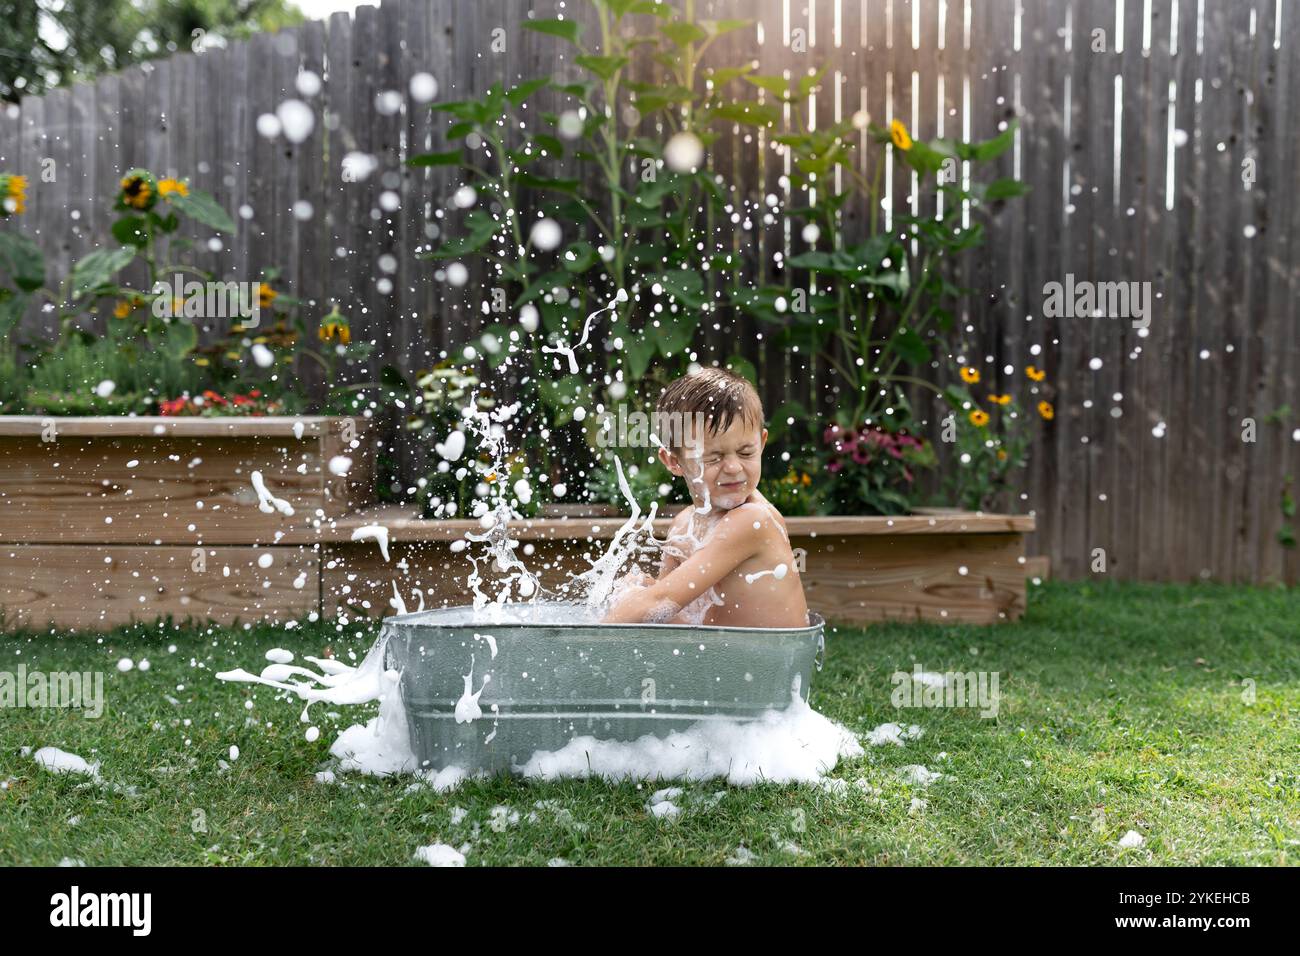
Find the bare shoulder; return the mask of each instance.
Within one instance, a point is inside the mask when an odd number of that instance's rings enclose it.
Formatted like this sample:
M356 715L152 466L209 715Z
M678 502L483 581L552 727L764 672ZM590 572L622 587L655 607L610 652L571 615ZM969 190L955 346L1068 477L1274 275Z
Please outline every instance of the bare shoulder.
M722 520L721 525L729 529L728 534L739 534L760 539L774 535L785 537L784 520L774 507L765 501L749 501L728 512Z

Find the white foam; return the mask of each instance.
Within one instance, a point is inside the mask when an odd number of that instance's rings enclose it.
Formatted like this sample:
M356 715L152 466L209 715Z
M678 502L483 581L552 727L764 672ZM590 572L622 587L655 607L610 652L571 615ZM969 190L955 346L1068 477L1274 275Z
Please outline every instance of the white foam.
M351 537L351 541L375 540L379 547L383 558L387 563L390 559L389 550L389 532L386 526L374 524L360 527L354 530Z
M466 857L456 849L447 844L437 843L431 845L418 848L415 853L414 858L426 863L431 866L444 867L465 867Z
M881 746L887 744L894 744L902 747L906 741L918 739L922 736L923 730L917 725L913 724L906 727L897 723L889 722L878 726L868 733L867 741L872 746Z
M661 739L648 735L632 742L602 741L590 736L576 737L558 751L534 753L519 769L526 777L546 779L601 777L610 780L639 779L700 779L723 778L734 785L750 785L765 781L781 783L801 782L814 783L833 770L839 759L859 756L864 752L853 733L812 710L796 693L786 711L771 710L755 721L703 720Z
M295 513L293 507L286 501L272 495L265 483L262 473L254 470L249 478L258 497L260 511L267 514L277 511L286 516L291 516Z
M77 755L57 748L47 746L35 751L31 756L34 761L48 771L61 774L72 773L88 776L95 779L99 779L100 762L89 762Z

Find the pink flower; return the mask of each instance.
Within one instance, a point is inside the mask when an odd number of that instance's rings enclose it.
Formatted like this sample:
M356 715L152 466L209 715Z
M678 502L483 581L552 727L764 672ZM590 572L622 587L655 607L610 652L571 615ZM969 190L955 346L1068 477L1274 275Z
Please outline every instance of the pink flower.
M869 464L872 460L871 451L866 441L860 441L855 443L852 449L852 459L856 464L863 465Z
M832 475L842 470L843 466L841 459L834 459L828 464L827 469Z

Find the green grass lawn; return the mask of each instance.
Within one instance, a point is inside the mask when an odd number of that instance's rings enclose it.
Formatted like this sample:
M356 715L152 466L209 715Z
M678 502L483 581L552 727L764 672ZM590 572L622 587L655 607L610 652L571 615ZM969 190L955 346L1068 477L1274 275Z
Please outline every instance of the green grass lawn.
M218 682L214 673L236 667L258 670L272 645L318 656L326 644L362 655L374 632L314 625L312 629L132 629L101 636L0 635L0 670L104 670L107 712L95 721L63 709L9 709L0 712L0 864L54 864L68 857L88 864L412 864L415 848L432 843L469 844L468 865L723 864L743 845L757 864L1283 864L1300 860L1300 592L1211 586L1105 586L1052 583L1032 591L1029 613L1018 625L991 627L896 625L830 631L826 667L813 681L812 705L861 734L886 721L920 724L925 735L903 746L873 747L833 772L848 788L778 785L737 788L716 781L684 784L683 814L660 822L645 810L653 785L636 783L473 781L443 795L401 779L341 777L344 786L315 783L337 730L372 714L375 708L312 708L323 734L314 744L304 741L298 701L285 701L269 688ZM975 709L893 709L891 674L918 662L931 671L998 671L1002 698L997 718L981 718ZM19 749L50 745L102 762L102 782L44 771ZM914 763L950 776L926 788L900 779L899 769ZM149 671L117 672L120 657L150 660ZM1117 842L1130 829L1146 838L1142 847L1123 850ZM242 753L225 771L231 744Z

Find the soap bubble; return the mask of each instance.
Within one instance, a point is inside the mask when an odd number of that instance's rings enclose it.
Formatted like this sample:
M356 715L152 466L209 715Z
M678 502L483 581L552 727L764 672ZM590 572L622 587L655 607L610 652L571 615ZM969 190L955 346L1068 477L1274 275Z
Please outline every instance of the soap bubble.
M530 235L530 239L533 245L540 250L547 251L555 249L562 240L562 230L556 221L548 217L539 220L533 225Z
M353 151L346 154L342 160L342 176L345 181L353 182L364 180L377 169L378 163L372 155L358 151Z
M477 198L476 192L472 186L466 185L462 185L454 194L452 198L453 204L458 208L465 209L474 205Z
M702 163L704 155L703 144L695 134L684 131L676 134L670 138L664 149L665 162L674 172L685 173L694 172Z
M314 114L310 107L301 100L293 99L287 99L277 107L276 115L281 125L284 135L290 142L300 143L306 140L314 128L315 120Z
M402 96L397 90L382 90L375 97L375 110L382 115L392 115L398 112L402 104Z
M539 326L539 314L537 308L531 303L527 303L520 309L519 320L521 326L528 332L535 332Z
M426 72L421 72L412 76L409 83L411 97L416 102L423 103L431 101L436 97L438 90L437 80L430 74Z
M300 94L306 97L312 97L318 94L323 86L319 75L311 71L303 71L298 74L295 83L295 87Z
M566 110L560 116L557 126L560 136L566 139L575 139L582 135L584 122L580 114L573 110Z
M280 135L282 125L280 120L275 114L269 113L264 113L259 116L256 122L256 129L259 134L265 138L269 139L273 139Z

